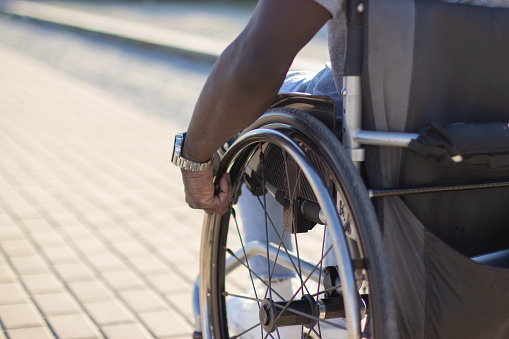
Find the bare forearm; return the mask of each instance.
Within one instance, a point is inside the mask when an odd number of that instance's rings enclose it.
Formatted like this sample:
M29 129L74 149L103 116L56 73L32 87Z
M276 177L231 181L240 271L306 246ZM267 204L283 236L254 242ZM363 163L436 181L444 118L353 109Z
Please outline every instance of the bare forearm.
M237 46L233 45L225 51L215 67L202 91L189 126L184 152L186 156L197 161L205 161L222 145L234 135L249 125L260 116L269 107L284 79L285 73L291 61L280 61L280 65L275 65L273 59L269 62L265 60L269 55L251 55L244 57L237 55L244 52L235 50Z
M260 0L250 21L244 30L220 57L206 83L195 108L186 139L183 152L184 156L196 161L206 161L226 141L260 117L273 101L296 54L312 37L321 26L329 19L330 15L325 9L312 0Z

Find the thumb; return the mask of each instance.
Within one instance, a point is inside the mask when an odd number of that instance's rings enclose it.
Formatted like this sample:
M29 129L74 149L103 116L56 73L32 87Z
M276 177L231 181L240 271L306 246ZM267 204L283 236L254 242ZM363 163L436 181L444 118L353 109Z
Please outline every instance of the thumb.
M229 173L225 173L221 178L219 184L219 189L218 196L219 200L223 203L227 203L227 205L230 201L231 189L231 182L230 175Z
M213 161L212 165L213 169L213 175L214 177L217 173L219 169L220 165L220 157L218 153L216 152L213 156Z

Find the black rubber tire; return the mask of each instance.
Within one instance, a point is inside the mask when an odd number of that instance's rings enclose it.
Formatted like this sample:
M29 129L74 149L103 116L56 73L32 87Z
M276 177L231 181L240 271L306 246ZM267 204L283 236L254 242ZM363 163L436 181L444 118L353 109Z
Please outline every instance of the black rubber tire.
M361 251L369 284L369 313L371 338L390 338L397 337L397 332L394 300L390 286L390 270L385 259L386 253L384 249L380 227L363 181L340 143L331 131L319 121L309 114L295 109L285 108L277 108L267 112L243 133L262 128L280 131L319 155L320 166L324 166L327 172L332 174L335 187L342 192L342 199L347 205L356 226ZM222 216L214 215L205 215L202 240L200 272L201 278L202 322L205 333L208 326L212 338L229 338L224 293L224 276L225 244L230 216L230 212ZM234 184L238 184L241 168L252 150L244 149L234 154L229 150L223 159L221 171L229 170Z

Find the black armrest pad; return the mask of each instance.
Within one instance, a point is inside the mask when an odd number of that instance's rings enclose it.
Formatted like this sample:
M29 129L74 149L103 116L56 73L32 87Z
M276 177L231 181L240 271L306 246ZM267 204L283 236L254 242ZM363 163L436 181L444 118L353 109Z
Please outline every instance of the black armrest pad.
M509 122L499 122L497 123L460 123L443 126L431 123L426 125L420 132L417 140L411 142L409 148L415 152L430 156L441 161L454 161L456 162L469 160L470 163L474 164L489 163L491 167L509 166Z

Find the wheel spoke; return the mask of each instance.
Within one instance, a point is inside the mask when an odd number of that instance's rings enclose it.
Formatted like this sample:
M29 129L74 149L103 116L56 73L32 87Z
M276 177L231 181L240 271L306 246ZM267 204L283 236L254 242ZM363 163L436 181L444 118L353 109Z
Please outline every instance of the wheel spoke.
M259 323L255 324L255 325L240 333L231 337L230 338L230 339L234 339L238 338L252 330L261 325L262 324Z
M256 298L258 298L256 289L254 284L253 277L253 272L249 266L249 263L247 259L247 253L246 255L244 244L240 230L237 220L235 211L232 206L230 209L234 219L237 231L240 241L241 245L244 255L246 266L248 270L250 277L251 284ZM257 306L260 306L259 302Z
M282 241L283 238L279 233L276 227L272 221L272 220L269 215L268 218L268 219L271 223L274 230L276 234L280 240L280 247L282 244L282 246L286 253L296 273L297 271L298 273L298 269L295 263L292 258L288 249L284 242L285 241ZM262 206L262 203L258 196L258 200ZM276 254L276 258L273 260L276 261L278 256ZM285 232L283 228L283 235L284 237L284 232Z
M261 302L264 300L256 298L255 298L247 296L240 295L227 292L228 291L225 291L222 293L224 297L228 296L235 297L237 298L254 301Z
M234 252L230 249L229 248L225 248L226 251L233 257L242 265L245 267L257 278L266 286L270 289L271 289L270 282L271 281L267 282L262 278L253 270L249 268L249 266L236 256ZM277 296L283 300L283 298L277 291L273 290L273 291Z
M272 300L272 285L271 287L272 276L270 268L270 260L267 258L270 258L269 251L269 243L268 226L267 209L265 185L265 167L264 154L262 144L260 144L259 147L260 150L259 155L260 167L261 165L262 187L263 204L264 214L264 221L266 240L267 267L267 274L269 274L268 285L268 289L265 294L265 297L267 297L267 292Z
M287 303L282 312L278 314L275 321L277 321L279 318L283 313L290 305L297 295L302 289L303 285L308 281L314 271L318 268L322 261L323 261L324 257L322 257L319 262L319 263L316 264L313 269L310 273L306 278L302 284L297 290L292 297ZM332 246L327 250L326 254L327 256L328 252L332 249Z

